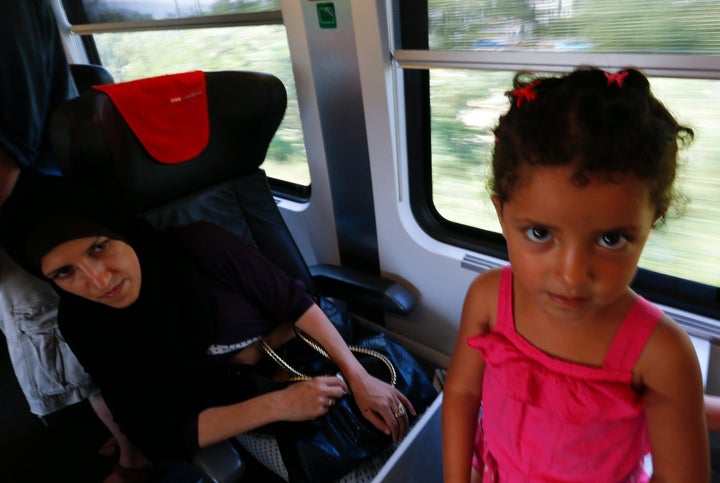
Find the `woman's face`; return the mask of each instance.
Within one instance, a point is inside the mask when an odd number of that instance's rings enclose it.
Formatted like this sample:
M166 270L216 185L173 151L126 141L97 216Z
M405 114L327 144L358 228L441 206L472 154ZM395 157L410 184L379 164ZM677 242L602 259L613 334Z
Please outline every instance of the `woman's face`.
M124 308L135 302L139 296L141 284L141 270L139 260L133 248L125 242L102 236L100 237L85 237L64 242L51 250L41 259L41 271L60 288L75 295L115 308Z

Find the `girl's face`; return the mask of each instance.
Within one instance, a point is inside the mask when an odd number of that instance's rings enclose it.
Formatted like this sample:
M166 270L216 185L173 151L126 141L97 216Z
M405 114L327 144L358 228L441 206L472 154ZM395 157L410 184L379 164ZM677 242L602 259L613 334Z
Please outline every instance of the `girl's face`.
M41 271L61 289L92 301L107 305L114 308L124 308L135 302L139 296L141 284L141 270L137 255L131 246L122 241L103 237L86 237L65 242L55 247L41 259Z
M589 184L580 187L571 182L572 167L528 167L523 170L509 201L502 204L497 199L493 199L506 240L514 276L514 290L517 297L532 303L548 316L558 320L586 320L590 317L607 315L607 309L612 309L615 302L628 301L631 294L628 287L635 275L638 261L655 219L655 207L651 204L647 187L634 176L626 176L620 182L612 183L591 175Z

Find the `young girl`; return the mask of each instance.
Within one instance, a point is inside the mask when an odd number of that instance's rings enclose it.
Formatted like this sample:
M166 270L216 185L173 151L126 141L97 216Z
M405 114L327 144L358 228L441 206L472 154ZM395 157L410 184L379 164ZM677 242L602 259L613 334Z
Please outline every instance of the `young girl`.
M693 131L680 125L652 94L646 76L631 68L613 74L585 67L563 77L515 76L509 111L499 119L493 158L492 199L506 240L511 266L481 274L470 286L444 392L442 419L445 482L634 482L650 480L642 465L645 454L652 453L653 482L707 482L709 477L708 444L703 409L703 388L698 362L689 338L672 320L629 288L651 228L665 217L672 197L679 145L691 140Z

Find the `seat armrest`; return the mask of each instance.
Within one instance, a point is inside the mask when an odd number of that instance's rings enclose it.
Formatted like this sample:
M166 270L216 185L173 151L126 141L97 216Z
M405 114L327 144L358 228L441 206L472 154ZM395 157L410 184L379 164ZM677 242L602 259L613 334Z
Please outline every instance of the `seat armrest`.
M245 465L238 451L230 442L226 440L208 447L201 449L193 456L193 464L203 472L203 483L237 483L245 473Z
M369 274L348 268L325 264L320 264L309 268L317 288L321 294L339 298L346 301L351 305L359 305L371 309L403 315L410 315L417 305L417 298L407 288L392 280L376 275Z

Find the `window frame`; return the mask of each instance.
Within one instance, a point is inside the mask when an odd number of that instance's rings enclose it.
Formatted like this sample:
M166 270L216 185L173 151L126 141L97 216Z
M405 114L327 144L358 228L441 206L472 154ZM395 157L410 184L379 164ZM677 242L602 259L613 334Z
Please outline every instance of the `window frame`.
M221 15L212 15L155 20L71 24L67 19L61 0L56 0L57 6L64 14L66 29L69 34L78 36L82 44L87 62L98 65L102 63L93 35L98 34L197 29L232 27L245 27L267 25L285 25L281 9L260 12L236 13ZM312 190L312 181L307 185L298 184L293 182L268 176L268 181L274 195L296 202L304 203L309 201ZM75 0L73 8L84 9L83 0Z
M418 224L429 236L446 243L503 260L508 260L506 244L501 234L454 222L442 217L434 205L433 196L430 97L430 73L431 69L498 70L507 71L532 70L548 72L569 72L579 65L593 65L611 70L627 66L635 66L650 76L698 79L720 80L720 55L664 54L616 54L581 52L544 52L428 50L428 0L394 0L396 44L392 52L395 68L402 71L405 111L406 141L408 157L408 172L411 210ZM631 287L640 294L657 303L720 320L720 288L640 268ZM720 327L709 322L697 330L711 339L720 335ZM404 44L413 48L403 48Z
M239 13L223 15L213 15L172 19L114 22L75 24L70 26L70 32L81 36L105 33L119 33L145 31L153 31L179 29L204 28L235 27L263 25L284 25L281 10L274 10L265 12Z

